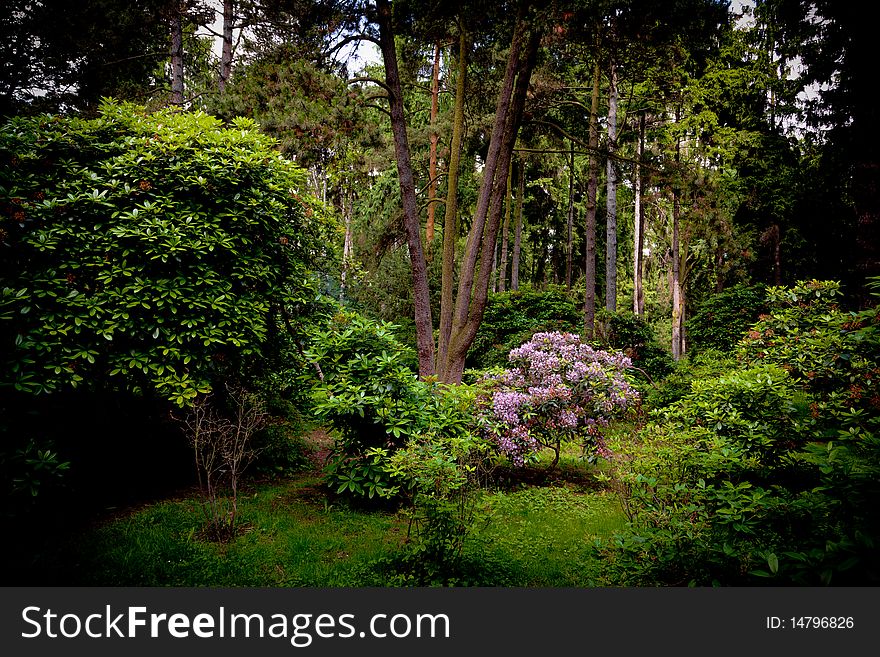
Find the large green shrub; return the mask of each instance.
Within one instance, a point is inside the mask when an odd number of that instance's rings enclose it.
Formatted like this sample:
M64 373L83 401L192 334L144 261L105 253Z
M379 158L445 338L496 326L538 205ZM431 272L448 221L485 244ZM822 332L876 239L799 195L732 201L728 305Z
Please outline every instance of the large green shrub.
M26 393L46 393L80 386L153 392L182 406L217 379L261 353L279 309L313 296L309 270L326 248L319 219L297 194L304 188L304 173L276 152L273 140L258 133L253 122L237 118L228 129L212 117L169 109L152 115L135 106L104 102L96 119L52 117L14 118L0 127L0 322L1 384Z
M644 319L631 312L614 312L602 310L597 313L594 338L604 348L610 347L624 352L632 361L633 366L650 381L657 381L673 372L674 364L671 353L660 345L652 328Z
M686 325L689 351L696 353L711 349L726 351L732 351L746 331L766 309L766 288L762 285L748 286L740 284L709 297L701 303L694 314L687 319Z
M837 281L800 281L790 288L782 287L767 289L769 313L762 315L743 337L739 345L738 355L742 361L775 363L790 372L793 377L807 389L824 395L845 390L852 392L850 403L859 406L858 402L871 396L874 385L876 363L871 362L878 354L865 339L862 329L868 324L867 317L840 309L841 293Z
M332 318L329 328L313 333L307 355L321 373L313 388L314 410L317 419L336 431L337 439L327 471L328 483L336 492L363 499L386 497L396 486L387 472L387 457L406 445L411 440L435 434L454 435L467 432L468 412L453 397L441 394L437 384L419 381L415 373L405 365L409 350L396 339L392 325L370 319L356 313L341 310Z
M509 352L529 340L534 333L558 331L578 333L583 320L575 302L562 287L550 286L545 291L528 288L490 295L481 324L468 354L467 364L469 368L483 369L498 366L507 367Z
M880 561L875 554L880 532L880 397L876 393L878 341L878 310L844 314L837 306L839 297L836 283L812 281L768 291L770 310L750 330L739 348L740 369L711 379L694 378L682 399L657 412L638 440L620 446L616 481L632 522L630 531L618 537L616 548L607 552L626 583L652 584L723 583L863 584L880 582Z

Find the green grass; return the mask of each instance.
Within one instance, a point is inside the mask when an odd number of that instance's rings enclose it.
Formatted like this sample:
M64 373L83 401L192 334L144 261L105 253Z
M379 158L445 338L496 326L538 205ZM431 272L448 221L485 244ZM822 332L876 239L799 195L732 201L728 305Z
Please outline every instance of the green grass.
M354 509L342 504L329 504L319 478L312 474L277 483L260 485L239 500L242 533L226 545L205 540L199 535L205 519L197 498L164 501L99 524L68 541L60 541L41 557L46 582L67 585L134 586L308 586L321 587L425 584L420 580L398 575L407 531L405 514ZM483 499L487 513L466 544L459 573L442 581L452 584L520 586L591 586L604 584L602 565L591 548L597 538L608 538L625 523L615 495L583 487L588 478L582 471L572 484L569 476L579 467L572 461L547 485L520 486L518 490L486 493Z
M527 488L513 493L495 493L487 497L490 513L488 525L474 536L472 547L495 561L506 563L516 574L516 586L560 586L585 587L605 584L602 565L592 548L597 539L609 539L616 532L624 529L626 521L616 496L605 491L585 493L566 487Z
M277 485L265 486L239 500L242 534L227 544L206 541L198 537L204 518L197 499L162 502L105 524L72 541L55 560L63 570L57 578L67 584L129 586L334 586L357 585L355 578L367 563L394 549L401 543L406 528L395 515L376 512L366 513L325 504L313 476Z

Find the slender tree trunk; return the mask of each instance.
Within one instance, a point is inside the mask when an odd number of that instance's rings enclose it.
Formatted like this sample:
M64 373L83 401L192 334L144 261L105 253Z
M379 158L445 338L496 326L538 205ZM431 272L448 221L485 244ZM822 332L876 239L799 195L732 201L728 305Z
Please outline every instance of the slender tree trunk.
M438 41L435 46L432 74L431 106L430 117L431 128L429 158L429 175L428 198L426 233L426 240L429 258L432 250L431 246L433 242L435 229L435 204L434 200L436 193L437 161L437 153L439 137L436 127L439 105L439 80L441 47Z
M509 230L512 211L512 185L513 161L512 158L508 169L507 188L505 211L505 216L502 231L501 251L500 258L498 282L498 290L503 293L506 289L507 267L508 261L509 239Z
M673 212L672 261L672 294L673 298L672 319L672 355L675 360L680 360L683 355L683 335L682 331L683 311L683 298L681 282L680 231L680 215L681 209L679 172L680 158L680 138L676 137L675 156L676 179L673 185ZM676 114L675 119L677 125L680 120L680 108L676 108Z
M353 200L350 196L352 194L345 186L342 191L341 198L345 233L344 234L343 257L343 263L341 277L341 288L344 297L347 286L347 276L351 261L351 257L353 244L352 235L352 210Z
M184 102L184 61L183 38L183 18L184 8L182 2L178 2L174 8L171 18L171 45L170 49L172 78L171 83L171 95L170 102L174 105L182 106Z
M224 94L229 79L231 75L231 71L233 55L233 33L234 11L234 0L223 0L222 48L218 81L218 89L220 94Z
M434 374L434 354L433 331L428 284L427 266L421 240L421 230L404 113L403 100L393 31L391 6L389 0L376 0L377 18L380 35L380 47L384 62L391 117L391 123L402 196L404 223L406 229L412 275L419 376L425 378Z
M617 310L617 167L614 158L616 153L617 139L617 115L618 103L617 68L612 55L609 80L609 103L607 131L608 142L606 202L606 309L613 312Z
M531 73L535 64L541 34L519 18L511 44L508 64L498 101L495 119L475 214L471 227L460 278L447 361L440 375L441 380L448 383L460 383L467 352L473 342L485 309L492 267L492 259L506 193L506 181L515 142L521 121Z
M459 23L459 50L457 66L456 88L453 115L453 127L447 178L447 192L443 228L443 246L442 261L440 327L437 358L437 371L447 362L452 326L455 253L458 232L458 184L460 165L461 148L464 131L464 110L467 70L467 37L463 25Z
M575 180L574 157L574 143L571 141L570 146L569 172L568 209L566 243L566 265L565 282L566 288L570 293L572 285L573 261L574 203L574 186Z
M643 264L644 240L644 211L642 199L643 181L641 166L644 150L645 128L645 113L641 111L638 122L638 140L636 161L634 165L634 179L633 183L635 200L634 205L634 280L633 309L635 314L641 317L644 313Z
M674 359L678 360L683 356L682 339L683 299L680 272L680 255L679 232L680 202L678 190L673 190L673 229L672 252L672 294L673 298L672 319L672 354Z
M584 329L586 337L590 338L594 335L596 301L595 297L596 279L596 219L599 159L598 154L598 118L600 67L597 55L594 65L589 128L589 143L590 157L587 198L585 240L586 246L585 281L586 285L584 315Z
M519 276L521 253L522 232L523 224L523 203L525 188L525 161L520 157L519 164L518 183L516 205L516 216L514 234L513 261L511 268L511 290L519 290Z
M778 224L774 224L773 229L773 242L774 264L774 278L776 286L782 286L782 280L781 249L781 232Z

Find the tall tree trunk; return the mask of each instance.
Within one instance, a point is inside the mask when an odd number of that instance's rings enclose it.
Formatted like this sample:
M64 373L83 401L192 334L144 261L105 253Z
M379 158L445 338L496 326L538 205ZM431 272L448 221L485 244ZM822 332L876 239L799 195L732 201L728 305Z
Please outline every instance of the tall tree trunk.
M672 355L675 360L679 360L683 355L683 310L684 300L682 292L681 277L680 234L680 214L681 210L680 189L680 138L676 136L675 153L675 180L673 184L673 214L672 259L672 294L673 298L672 319ZM680 107L676 107L675 123L680 123Z
M495 118L474 218L470 230L459 283L448 355L440 375L441 380L448 383L460 383L467 353L473 341L485 310L492 268L492 260L504 202L507 174L521 120L531 74L535 64L541 34L530 26L519 16L511 44L508 63L497 105Z
M589 143L590 157L587 193L586 224L585 236L586 248L585 279L586 288L585 295L584 320L584 330L586 337L590 338L594 335L596 302L595 298L596 278L596 219L599 159L598 154L598 121L600 66L597 52L597 57L594 64L589 127Z
M429 175L428 198L426 233L426 240L429 257L431 253L435 229L435 204L437 168L437 153L439 137L436 126L439 107L439 97L440 45L439 41L435 44L432 79L430 121L431 128L429 158Z
M644 211L642 199L643 186L642 161L644 151L645 129L645 112L640 112L638 122L638 139L636 161L634 165L634 243L634 278L633 309L635 314L641 317L644 313L644 291L643 287L644 271L643 261L644 243Z
M234 0L223 0L222 48L221 53L220 68L218 80L218 89L220 94L224 94L229 79L231 75L231 71L233 55L233 33L234 11Z
M459 22L459 48L453 118L453 127L447 178L447 192L443 228L443 243L441 285L441 302L437 359L437 370L441 369L448 357L448 351L452 328L455 252L458 233L458 184L462 141L464 132L464 110L467 70L467 37L463 25Z
M617 70L614 59L612 54L609 79L609 102L607 130L608 142L606 204L606 309L613 312L617 310L617 166L615 160L617 141L617 115L618 103Z
M573 263L574 202L574 185L575 181L574 158L574 143L570 142L569 172L568 209L567 225L566 244L566 263L565 282L566 288L570 293L572 285Z
M673 228L672 251L672 294L673 298L672 317L672 355L675 360L679 360L683 356L682 340L683 300L680 265L680 201L678 189L673 189Z
M389 0L376 0L377 18L380 35L380 48L384 62L393 136L402 198L404 222L407 235L412 276L419 374L422 379L434 375L434 353L433 332L426 261L421 240L421 230L404 113L403 101L392 22L392 14Z
M498 282L498 290L503 293L506 289L507 265L508 261L509 239L509 230L512 211L512 185L513 161L511 157L511 161L508 169L507 188L504 223L502 229L502 235Z
M170 50L172 79L171 84L171 95L170 102L174 105L182 106L184 102L184 61L183 38L183 21L184 7L182 2L178 2L172 10L171 21L171 45Z
M514 235L513 260L511 268L511 290L519 290L519 276L521 253L522 232L523 224L523 203L525 188L525 162L521 157L519 161L518 185L517 189L516 212Z
M346 184L341 191L342 212L344 223L343 265L341 275L341 289L344 297L347 286L347 276L351 261L353 243L352 226L353 199L351 192Z

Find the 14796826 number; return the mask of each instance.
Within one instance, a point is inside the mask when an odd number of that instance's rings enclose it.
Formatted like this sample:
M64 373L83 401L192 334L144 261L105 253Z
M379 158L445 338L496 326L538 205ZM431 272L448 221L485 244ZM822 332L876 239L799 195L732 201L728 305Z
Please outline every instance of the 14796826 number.
M791 629L852 629L854 625L853 617L825 617L802 616L798 617L790 617Z

